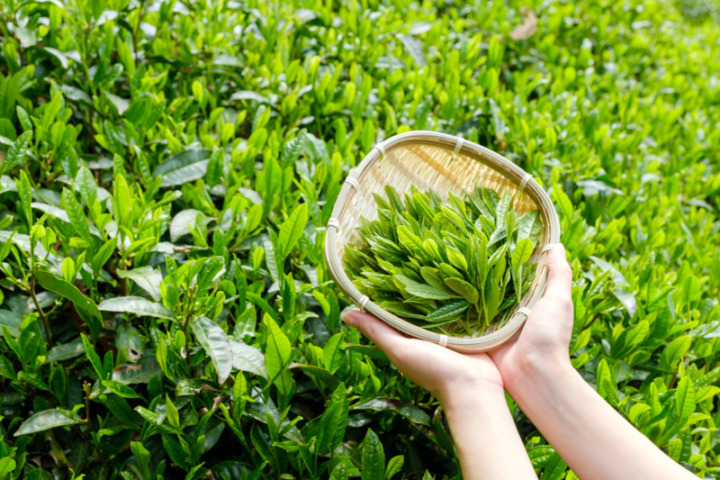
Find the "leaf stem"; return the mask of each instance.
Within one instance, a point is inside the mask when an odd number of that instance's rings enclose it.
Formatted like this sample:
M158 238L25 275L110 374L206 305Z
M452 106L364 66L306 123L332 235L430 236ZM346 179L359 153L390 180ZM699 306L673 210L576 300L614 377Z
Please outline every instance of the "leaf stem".
M189 345L189 336L188 331L189 323L191 316L192 310L191 306L194 298L194 289L189 291L187 297L188 301L186 307L183 324L183 329L185 337L185 357L188 368L190 369L190 362L191 364Z
M90 389L91 388L89 382L85 381L83 383L84 400L85 406L85 412L86 422L88 426L89 430L92 430L92 425L90 415L90 401L89 397Z
M31 275L29 290L29 293L32 299L37 311L43 322L44 330L45 330L46 340L48 347L52 348L53 344L52 343L51 336L48 319L40 305L35 292L36 279L35 278L35 272L33 271Z

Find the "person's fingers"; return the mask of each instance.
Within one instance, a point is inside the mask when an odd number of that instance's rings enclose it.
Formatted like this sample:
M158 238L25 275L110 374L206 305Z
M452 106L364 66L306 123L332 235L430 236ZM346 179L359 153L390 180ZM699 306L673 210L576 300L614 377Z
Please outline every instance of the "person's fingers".
M549 253L547 259L548 277L545 295L546 296L558 299L571 299L572 275L572 271L566 259L565 247L561 244L557 244Z
M388 325L383 322L372 315L358 310L349 310L342 315L342 320L346 322L347 324L356 328L364 335L371 340L382 350L388 354L401 347L408 339Z

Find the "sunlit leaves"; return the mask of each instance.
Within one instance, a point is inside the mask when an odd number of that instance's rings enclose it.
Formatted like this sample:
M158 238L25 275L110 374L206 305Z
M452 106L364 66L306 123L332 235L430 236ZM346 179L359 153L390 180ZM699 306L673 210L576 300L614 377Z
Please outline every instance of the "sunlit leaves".
M278 236L277 249L276 254L281 265L288 255L296 245L301 236L308 218L308 210L307 205L303 203L297 206L290 214L286 221L281 225Z
M206 317L199 317L189 322L199 342L212 361L217 373L219 383L223 384L230 374L233 364L233 352L232 347L224 331L216 324Z
M443 202L435 192L422 193L411 187L403 200L395 190L388 186L385 197L375 196L379 207L378 220L372 222L364 221L359 231L363 243L352 249L346 249L346 266L357 288L389 311L417 323L444 333L470 334L475 329L482 330L495 321L501 324L507 320L532 280L533 265L529 263L540 228L535 211L528 213L518 219L511 194L500 196L490 189L482 188L462 199L451 194L447 202Z
M338 321L346 300L329 280L323 258L324 229L345 176L378 141L407 130L428 129L458 135L504 154L551 193L574 274L572 363L646 436L700 476L715 476L718 379L720 261L717 210L720 179L713 153L719 150L717 32L711 14L651 4L545 2L522 12L508 4L405 3L261 2L230 9L227 2L52 2L5 2L0 13L8 27L0 55L0 386L3 406L0 477L32 478L42 472L88 478L360 478L381 472L373 464L363 473L363 438L371 428L385 449L384 479L403 466L394 478L458 477L452 442L436 401L399 374L380 351ZM502 309L502 297L535 276L521 261L527 254L521 240L536 241L538 214L502 216L501 196L487 190L464 209L449 199L440 224L399 224L375 244L391 259L361 273L367 288L406 288L378 301L396 315L443 328L475 314L475 291L483 314ZM556 453L534 433L522 434L540 478L574 477ZM231 366L218 368L203 343L189 322L204 316L226 335L232 354ZM14 437L25 421L44 411L69 424ZM399 286L393 274L409 249L424 263L402 272ZM507 230L515 230L514 245L497 255ZM384 209L406 208L398 195L390 196ZM479 232L474 241L456 244L463 230ZM520 433L534 430L516 411ZM45 339L41 314L47 317L52 338ZM415 202L411 214L425 214L427 205ZM516 35L533 16L543 20ZM423 229L457 235L424 235ZM231 368L223 384L217 372Z
M166 187L183 184L201 178L205 175L211 152L204 149L198 150L191 150L174 155L167 159L154 170L153 175L162 179L162 186Z
M278 389L283 398L287 398L292 392L294 387L294 383L288 369L292 356L291 344L287 336L269 315L264 315L263 322L267 329L268 341L266 353L266 365L269 378Z

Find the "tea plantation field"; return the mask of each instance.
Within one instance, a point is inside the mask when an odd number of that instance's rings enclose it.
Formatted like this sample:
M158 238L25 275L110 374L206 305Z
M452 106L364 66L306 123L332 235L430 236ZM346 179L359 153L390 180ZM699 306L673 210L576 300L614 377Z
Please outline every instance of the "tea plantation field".
M323 260L324 229L345 174L379 141L402 131L425 129L459 135L496 150L526 169L548 189L556 205L574 275L573 364L604 398L670 456L701 477L714 479L720 470L717 424L720 369L720 58L720 6L712 0L664 1L515 1L291 0L284 2L216 0L2 0L0 8L0 479L261 479L424 479L461 477L444 416L436 400L403 377L380 352L339 321L346 302L333 285ZM542 479L577 478L509 399L532 462Z

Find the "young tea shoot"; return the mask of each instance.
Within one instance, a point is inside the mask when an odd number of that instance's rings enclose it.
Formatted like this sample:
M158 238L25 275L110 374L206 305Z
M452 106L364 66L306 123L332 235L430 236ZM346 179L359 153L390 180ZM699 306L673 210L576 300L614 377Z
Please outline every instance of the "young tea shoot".
M530 259L541 230L541 225L535 210L519 215L514 208L515 199L509 192L501 196L493 189L480 187L463 198L451 193L446 203L434 191L422 192L413 186L402 198L394 188L386 187L386 198L374 195L378 206L378 220L362 219L359 231L361 243L347 246L345 253L346 270L357 288L384 309L419 326L443 334L461 336L480 334L491 326L500 327L508 320L531 285L536 266Z

